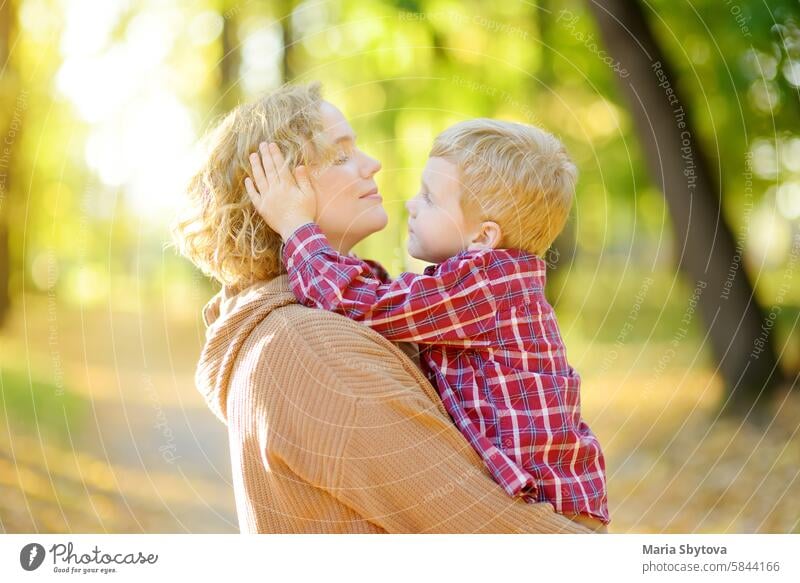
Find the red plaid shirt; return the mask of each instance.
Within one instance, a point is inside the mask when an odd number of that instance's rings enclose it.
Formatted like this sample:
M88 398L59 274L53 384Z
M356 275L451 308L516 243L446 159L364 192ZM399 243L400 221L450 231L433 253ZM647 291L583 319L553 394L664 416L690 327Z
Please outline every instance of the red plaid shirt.
M580 415L580 375L569 365L554 313L544 296L545 264L541 258L519 250L501 249L463 252L438 265L426 267L424 275L404 273L392 281L379 264L339 254L329 244L317 225L311 222L297 229L284 245L283 255L292 291L303 305L331 310L368 325L389 340L418 342L424 370L438 391L453 421L484 461L493 478L511 495L552 503L558 513L588 515L608 523L605 466L600 444Z

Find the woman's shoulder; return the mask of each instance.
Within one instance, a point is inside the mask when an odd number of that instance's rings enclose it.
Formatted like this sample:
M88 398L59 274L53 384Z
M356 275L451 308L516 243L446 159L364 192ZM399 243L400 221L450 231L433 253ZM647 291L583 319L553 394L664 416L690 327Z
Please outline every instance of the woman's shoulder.
M269 337L276 348L280 346L296 346L296 341L301 341L302 349L313 352L317 359L340 361L343 355L358 356L371 360L393 356L407 358L411 350L404 350L368 327L353 321L342 315L320 309L306 307L298 304L289 304L273 311L254 332L261 337Z
M283 366L294 368L292 375L300 379L314 374L313 370L321 368L350 386L366 392L373 396L383 388L419 385L432 390L426 378L419 369L416 346L412 344L395 344L368 327L335 313L290 303L273 311L253 333L257 340L253 346L258 352L258 359L268 366L272 363L281 362ZM303 383L294 383L299 388Z
M260 328L260 333L284 337L300 335L307 339L309 343L316 344L325 341L329 342L339 338L368 341L375 340L371 336L362 334L366 327L355 322L341 315L321 309L307 307L296 303L292 303L275 309L263 322Z

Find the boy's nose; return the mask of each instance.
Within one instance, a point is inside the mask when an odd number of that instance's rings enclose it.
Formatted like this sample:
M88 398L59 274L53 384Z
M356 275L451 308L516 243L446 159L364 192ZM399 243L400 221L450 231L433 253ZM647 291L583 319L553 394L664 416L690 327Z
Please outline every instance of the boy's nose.
M411 217L415 216L415 206L413 203L413 199L408 201L404 204L408 212Z

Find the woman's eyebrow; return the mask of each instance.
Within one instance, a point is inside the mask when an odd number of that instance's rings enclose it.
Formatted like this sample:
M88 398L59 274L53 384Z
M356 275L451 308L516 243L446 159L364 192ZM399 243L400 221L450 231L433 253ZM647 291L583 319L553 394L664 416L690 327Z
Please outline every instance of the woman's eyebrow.
M334 143L337 144L348 141L356 142L356 135L354 134L347 134L341 136L336 139L335 139Z

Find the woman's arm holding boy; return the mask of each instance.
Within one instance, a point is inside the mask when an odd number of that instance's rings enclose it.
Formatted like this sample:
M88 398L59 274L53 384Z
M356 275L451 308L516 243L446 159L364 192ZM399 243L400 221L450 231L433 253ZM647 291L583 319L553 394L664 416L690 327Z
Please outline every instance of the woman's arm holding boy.
M274 341L263 345L259 360L261 384L257 389L277 400L270 409L276 417L258 414L270 422L274 438L265 446L285 461L299 479L321 488L363 517L391 533L468 533L587 533L586 529L555 513L548 503L531 504L508 496L487 474L480 459L451 422L436 393L417 368L391 344L365 328L337 322L337 316L327 314L310 317L302 308L289 307L274 316Z

